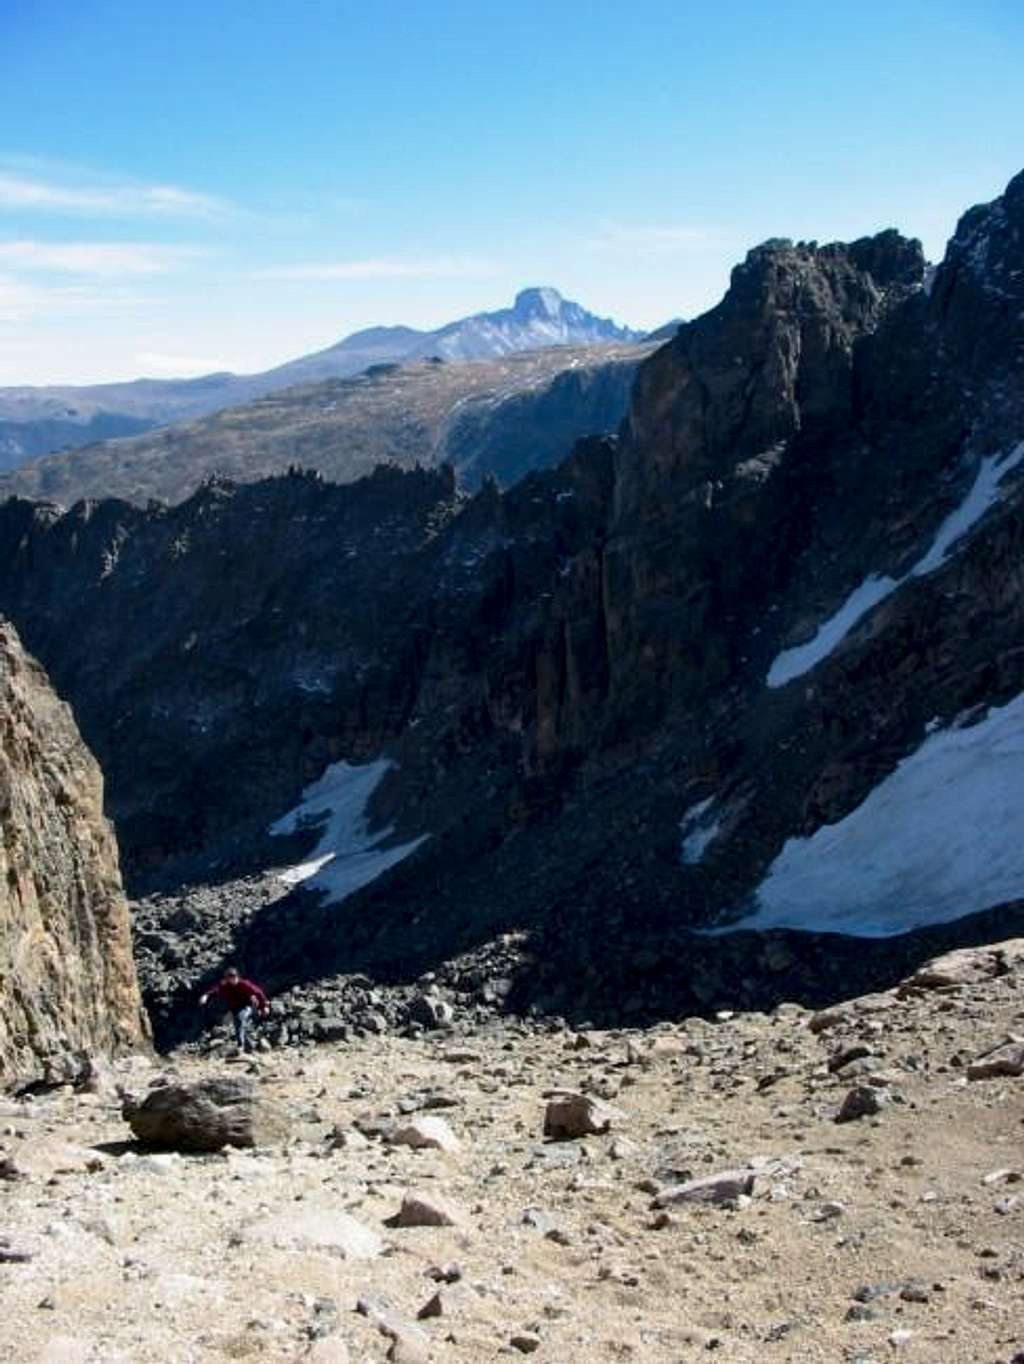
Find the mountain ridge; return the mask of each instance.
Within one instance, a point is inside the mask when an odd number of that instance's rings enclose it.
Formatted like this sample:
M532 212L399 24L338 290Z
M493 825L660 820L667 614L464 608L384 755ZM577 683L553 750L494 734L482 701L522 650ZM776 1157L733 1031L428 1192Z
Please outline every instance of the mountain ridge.
M382 463L408 468L451 462L466 485L473 488L490 473L506 485L531 470L558 462L580 436L615 431L625 412L633 374L651 347L640 342L516 352L494 359L445 364L413 358L374 366L360 375L289 388L204 417L70 451L54 452L0 475L0 494L48 498L67 506L84 497L120 497L142 504L154 497L172 503L186 498L205 477L223 477L246 482L301 466L339 482L350 482Z
M152 427L199 416L297 384L351 376L370 366L438 353L451 360L487 358L545 346L640 340L643 334L598 317L549 288L521 290L513 307L455 320L429 332L400 326L365 328L326 348L249 376L223 372L190 379L139 379L95 385L19 386L0 388L0 467L14 468L31 456L46 453L39 447L48 437L39 422L61 423L53 437L76 447L89 442L89 424L98 418L143 421ZM82 439L67 440L82 425Z

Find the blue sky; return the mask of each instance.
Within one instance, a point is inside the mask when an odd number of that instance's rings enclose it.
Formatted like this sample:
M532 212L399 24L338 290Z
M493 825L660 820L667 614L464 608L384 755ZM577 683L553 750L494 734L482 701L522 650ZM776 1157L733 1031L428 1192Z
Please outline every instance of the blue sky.
M721 297L731 265L755 242L778 235L831 241L898 225L936 258L965 206L994 197L1024 164L1024 6L1017 0L866 0L857 6L730 0L717 3L502 0L397 0L377 9L343 0L177 0L0 0L0 384L84 381L266 367L376 322L429 326L506 303L525 284L552 284L594 310L642 327L703 310Z

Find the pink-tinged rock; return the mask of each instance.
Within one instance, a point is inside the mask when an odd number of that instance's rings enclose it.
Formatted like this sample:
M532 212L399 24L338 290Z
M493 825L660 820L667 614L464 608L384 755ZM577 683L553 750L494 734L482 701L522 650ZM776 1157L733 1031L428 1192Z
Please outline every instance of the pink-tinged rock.
M467 1220L465 1212L458 1206L433 1194L429 1194L418 1191L410 1191L405 1194L399 1211L388 1221L388 1225L396 1227L427 1227L462 1226Z

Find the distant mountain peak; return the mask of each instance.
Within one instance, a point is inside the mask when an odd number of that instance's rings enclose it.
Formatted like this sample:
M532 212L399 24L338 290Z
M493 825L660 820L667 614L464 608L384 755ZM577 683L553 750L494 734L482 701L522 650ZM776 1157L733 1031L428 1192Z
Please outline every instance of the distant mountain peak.
M516 296L512 311L519 317L526 319L538 316L557 318L562 311L564 300L558 289L548 286L524 288Z

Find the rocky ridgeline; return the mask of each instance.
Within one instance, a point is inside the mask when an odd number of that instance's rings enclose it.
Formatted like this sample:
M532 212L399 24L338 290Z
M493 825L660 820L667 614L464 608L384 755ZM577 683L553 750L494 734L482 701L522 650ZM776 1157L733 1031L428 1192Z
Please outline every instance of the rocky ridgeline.
M1024 1355L1020 1297L1024 1285L1022 1125L1024 1121L1024 939L935 959L897 986L815 1012L784 1002L769 1013L731 1012L644 1029L532 1031L506 1019L470 1029L449 1024L422 1038L365 1037L238 1062L179 1054L162 1063L121 1062L84 1093L68 1086L2 1105L1 1354L35 1361L310 1360L317 1364L515 1359L671 1362L715 1356L734 1364L879 1364L886 1359L957 1364L1019 1364Z
M0 1081L79 1069L74 1053L123 1051L144 1044L148 1030L142 1011L131 947L128 910L121 883L114 836L103 814L101 772L81 740L68 707L56 697L42 669L24 652L12 626L0 621Z

